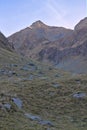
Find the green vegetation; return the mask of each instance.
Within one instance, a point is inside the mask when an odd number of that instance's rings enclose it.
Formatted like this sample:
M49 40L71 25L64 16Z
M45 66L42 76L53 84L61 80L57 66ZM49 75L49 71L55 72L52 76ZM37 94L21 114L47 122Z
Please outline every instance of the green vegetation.
M0 130L87 130L87 75L85 74L74 74L60 70L56 69L49 65L44 65L35 61L30 60L19 56L19 57L14 53L12 53L3 49L0 49ZM52 122L52 126L51 123L45 124L41 124L39 120L39 119L34 120L26 117L24 113L29 113L35 116L37 116L44 120ZM23 103L21 109L19 109L17 105L13 102L12 98L19 98L22 102ZM80 97L78 96L82 93L84 94ZM75 94L77 94L77 98L76 95L74 97L74 93Z

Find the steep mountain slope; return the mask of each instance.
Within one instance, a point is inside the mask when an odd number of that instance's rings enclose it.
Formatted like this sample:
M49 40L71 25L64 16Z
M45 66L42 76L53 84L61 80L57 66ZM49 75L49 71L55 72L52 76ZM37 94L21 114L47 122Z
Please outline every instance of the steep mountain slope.
M72 36L71 34L68 38L66 43L66 39L64 37L62 40L63 42L62 43L59 41L55 41L56 46L52 45L50 48L50 46L46 47L40 51L39 56L44 59L45 56L48 60L55 62L53 63L58 63L65 59L66 61L66 58L70 59L70 57L81 56L86 57L87 55L87 25L86 27L87 18L85 18L85 19L81 21L81 22L77 24L72 34ZM60 42L59 45L60 46L57 46L58 42Z
M74 32L73 43L75 44L72 44L72 47L61 52L60 53L65 56L63 57L65 58L61 63L57 64L57 67L59 67L66 70L69 70L80 73L87 73L87 68L86 70L87 66L87 18L86 18L82 20L75 26Z
M74 72L78 67L78 65L83 67L79 68L82 69L80 72L86 72L84 68L86 68L87 66L87 28L87 18L85 18L82 20L76 25L74 30L71 30L60 27L51 27L46 25L40 21L38 21L34 23L29 27L14 34L8 38L9 42L12 42L17 52L28 57L32 57L31 58L46 62L50 62L54 64L55 66L55 64L60 67L60 65L63 69L67 68L71 68L68 70L74 70ZM69 63L68 65L69 61L72 65L73 62L72 68ZM78 60L81 58L83 60ZM77 60L77 62L74 61ZM74 69L75 67L75 70ZM84 69L84 71L83 70Z
M2 48L9 49L9 50L13 49L13 45L10 43L9 43L7 38L0 32L0 48Z

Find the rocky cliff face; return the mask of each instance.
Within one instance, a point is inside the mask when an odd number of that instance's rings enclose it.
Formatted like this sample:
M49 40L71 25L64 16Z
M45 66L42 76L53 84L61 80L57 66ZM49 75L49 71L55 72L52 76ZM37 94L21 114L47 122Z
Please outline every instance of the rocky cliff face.
M86 31L87 27L87 17L85 18L78 23L75 27L75 31L76 29L77 31L85 29Z
M10 50L12 50L14 48L12 44L8 42L8 40L0 31L0 48L4 48Z
M62 61L66 61L66 59L72 59L72 60L76 58L77 57L87 57L87 18L85 18L79 22L75 27L74 30L67 29L62 27L51 27L47 25L46 25L40 21L38 21L34 23L29 27L14 34L7 39L14 44L16 51L26 56L37 59L41 61L47 61L51 62L55 64L58 64L62 62Z

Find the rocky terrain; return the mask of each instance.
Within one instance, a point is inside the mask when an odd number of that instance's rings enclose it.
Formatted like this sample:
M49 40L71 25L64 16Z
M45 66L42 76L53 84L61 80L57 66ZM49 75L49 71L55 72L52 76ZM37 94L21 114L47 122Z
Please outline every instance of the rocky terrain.
M0 32L0 48L2 48L10 50L10 51L14 49L13 44L9 43L7 38Z
M0 32L0 130L69 130L87 130L87 79L86 68L85 64L87 60L86 57L87 54L86 49L87 48L86 43L86 32L83 37L79 36L76 41L80 41L84 39L83 43L76 42L76 47L74 43L69 46L65 46L61 45L63 48L59 50L56 46L55 38L52 36L52 42L47 43L47 47L44 51L48 51L43 56L41 53L42 59L40 59L39 54L38 55L39 60L45 60L44 61L48 60L46 55L48 54L51 56L53 50L56 55L53 56L53 62L55 63L55 67L51 64L36 61L35 55L33 59L27 56L25 57L22 50L22 55L17 54L16 51L21 50L19 46L15 44L15 48L13 47L12 40L10 44L6 37ZM61 60L56 62L54 58L57 57L56 51L58 52L62 51L61 55L65 56ZM64 38L72 37L73 31L64 29L65 31ZM82 24L84 20L83 20L74 28L80 34L79 29L83 30ZM63 65L68 69L71 65L70 71L74 67L74 73L72 72L65 71L61 69ZM38 27L42 26L43 22L39 21L39 22L33 24L30 28L34 28L38 23ZM78 68L80 62L82 66L79 69L75 68L77 63ZM41 47L43 42L40 42L36 44ZM50 43L50 51L47 50ZM76 31L73 37L77 35ZM51 63L52 57L49 57ZM76 73L78 69L80 73ZM16 50L16 46L19 47ZM25 51L26 46L23 50ZM53 48L53 43L55 44ZM36 45L35 49L38 47ZM84 62L82 61L84 57ZM72 57L71 59L68 57ZM67 49L67 54L66 52ZM84 67L84 72L83 70Z
M46 62L50 62L57 65L57 67L61 65L63 69L67 69L68 67L70 71L74 70L73 65L72 68L71 68L68 63L65 62L67 61L67 60L77 68L81 66L82 70L78 73L82 72L86 72L84 70L83 63L86 68L87 66L87 58L86 60L87 54L87 18L85 18L79 22L75 27L74 30L67 29L62 27L51 27L47 25L46 25L40 21L37 21L31 25L31 26L16 33L9 37L8 38L9 42L13 43L16 51L21 54L25 56L30 57L37 60ZM76 64L75 60L77 60L78 64L78 65ZM83 60L80 62L79 58ZM64 64L62 64L63 62Z

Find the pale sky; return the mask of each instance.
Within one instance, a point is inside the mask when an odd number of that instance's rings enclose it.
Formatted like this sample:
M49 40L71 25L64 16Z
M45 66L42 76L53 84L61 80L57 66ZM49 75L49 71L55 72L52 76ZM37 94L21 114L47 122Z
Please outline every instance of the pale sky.
M0 31L6 35L4 36L8 36L20 30L29 26L34 22L38 20L40 20L46 24L48 25L55 26L62 26L64 27L73 29L76 24L82 19L85 17L87 17L87 0L0 0Z

